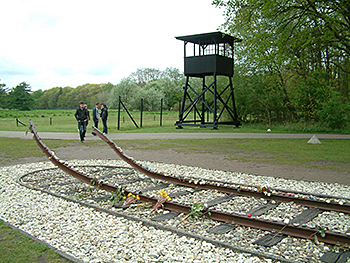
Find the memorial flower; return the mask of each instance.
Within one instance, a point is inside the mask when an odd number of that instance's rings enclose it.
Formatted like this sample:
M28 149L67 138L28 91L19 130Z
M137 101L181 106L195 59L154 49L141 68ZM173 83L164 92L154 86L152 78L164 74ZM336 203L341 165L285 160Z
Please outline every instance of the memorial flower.
M124 205L128 205L136 202L136 201L140 200L140 199L139 195L135 195L131 193L129 193L125 199L124 204Z
M168 200L172 200L171 199L165 191L164 188L161 192L159 189L158 193L159 195L157 201L157 202L154 206L150 212L151 213L160 207L163 206L163 203Z

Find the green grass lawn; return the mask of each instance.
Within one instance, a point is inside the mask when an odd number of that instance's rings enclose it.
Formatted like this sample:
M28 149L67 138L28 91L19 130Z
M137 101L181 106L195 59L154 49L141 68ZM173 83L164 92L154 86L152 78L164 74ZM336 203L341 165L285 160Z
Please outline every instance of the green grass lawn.
M246 162L259 162L279 164L299 165L299 166L350 172L350 155L348 154L350 147L350 140L322 140L322 144L315 145L306 143L306 140L296 139L197 139L169 139L167 140L125 140L121 141L115 140L116 144L121 147L127 152L128 149L153 150L161 150L170 148L179 153L202 153L221 154L232 160L236 160ZM10 138L0 138L0 160L4 161L17 159L32 156L36 157L44 156L34 140ZM78 140L44 140L44 142L50 149L54 150L59 147L82 146ZM87 141L84 146L96 147L108 145L101 140L99 141Z
M43 244L39 243L24 235L18 231L12 229L8 226L0 219L0 263L12 263L16 262L21 263L42 262L57 263L72 262L58 255L54 250Z
M228 125L219 125L219 130L213 130L209 127L205 128L187 126L182 129L176 129L175 123L178 119L178 111L163 111L162 118L162 126L160 126L160 112L143 112L142 123L141 128L141 116L140 111L135 111L131 112L132 117L134 118L139 128L137 129L126 112L122 111L120 115L120 129L117 130L118 110L109 110L108 126L110 133L127 132L131 132L135 133L140 132L148 133L163 132L169 133L182 132L261 132L266 132L268 128L273 132L281 132L286 133L291 132L298 133L302 132L315 133L350 133L350 128L337 131L333 131L313 124L297 123L292 123L280 125L250 124L244 123L237 130L234 126ZM0 110L0 131L25 131L26 127L20 124L17 125L16 119L29 126L29 120L32 120L37 130L43 132L77 132L77 123L74 116L76 110L36 110L28 111L6 110Z

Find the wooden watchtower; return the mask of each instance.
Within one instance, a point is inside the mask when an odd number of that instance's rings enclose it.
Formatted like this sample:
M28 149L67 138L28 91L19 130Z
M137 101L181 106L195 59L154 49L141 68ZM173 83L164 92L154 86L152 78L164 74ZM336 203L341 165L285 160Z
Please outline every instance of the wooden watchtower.
M186 83L184 87L183 97L179 111L179 120L174 124L179 128L186 126L212 127L213 129L217 129L218 124L225 124L239 126L240 124L236 110L234 96L234 90L232 82L232 78L234 71L234 43L241 42L241 40L220 32L208 33L176 37L176 39L184 41L184 73L186 77ZM227 76L229 80L227 87L223 88L218 91L217 80L217 75ZM190 77L195 78L202 78L201 87L194 87L190 82ZM229 121L219 122L225 110L228 112ZM212 84L206 85L206 76L213 76Z

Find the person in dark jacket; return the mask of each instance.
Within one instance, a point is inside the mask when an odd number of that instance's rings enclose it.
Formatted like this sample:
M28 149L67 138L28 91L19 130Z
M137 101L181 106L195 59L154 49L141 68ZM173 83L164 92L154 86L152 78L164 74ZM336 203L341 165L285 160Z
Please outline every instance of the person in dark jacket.
M84 134L86 130L86 125L88 118L87 108L86 110L84 107L84 103L82 102L80 102L80 107L76 110L75 117L78 122L78 129L80 137L81 142L83 143L84 141Z
M84 107L87 111L87 121L86 119L85 124L84 137L86 137L86 133L88 125L90 121L90 113L87 107L87 104L84 104Z
M102 103L101 106L101 117L103 124L103 133L107 134L108 133L107 122L108 114L108 110L106 104Z
M96 103L93 109L93 119L94 125L97 129L98 128L99 116L99 111L98 106L99 108L99 102L96 102ZM91 133L95 136L97 135L93 132Z

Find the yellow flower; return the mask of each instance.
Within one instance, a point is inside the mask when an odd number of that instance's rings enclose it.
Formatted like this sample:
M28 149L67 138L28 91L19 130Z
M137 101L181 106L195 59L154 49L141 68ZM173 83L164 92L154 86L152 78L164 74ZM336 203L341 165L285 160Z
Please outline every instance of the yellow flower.
M129 193L128 196L129 197L133 194L131 193Z
M140 200L140 198L138 194L136 197L137 200Z
M124 201L126 198L124 195L123 197Z

